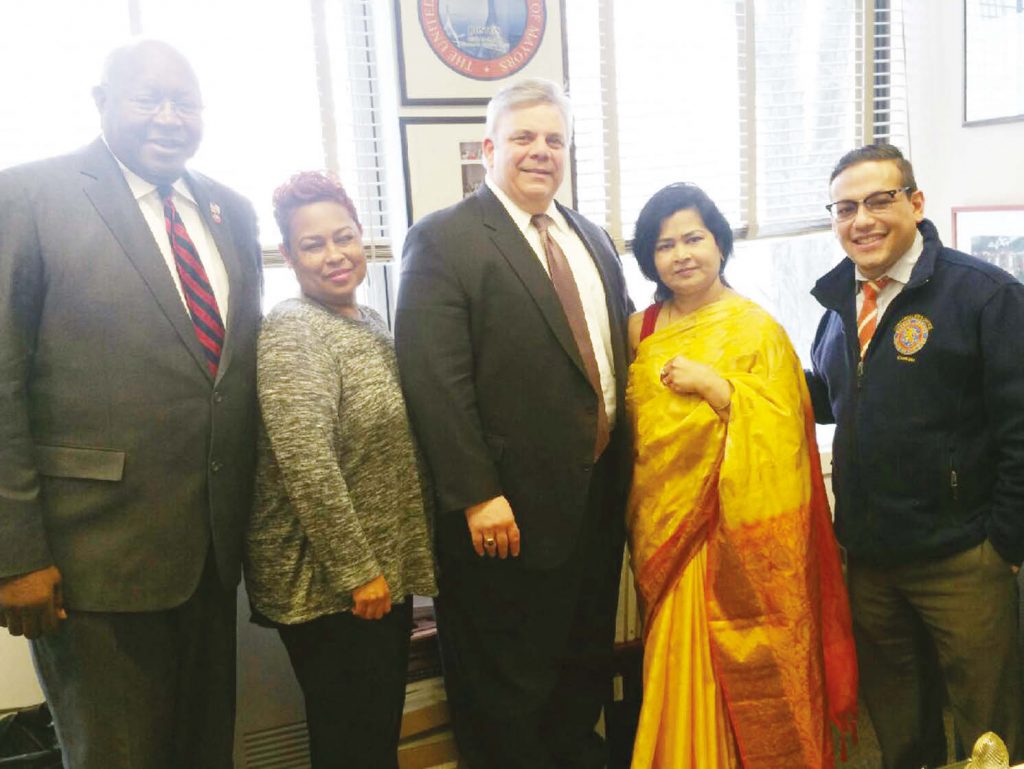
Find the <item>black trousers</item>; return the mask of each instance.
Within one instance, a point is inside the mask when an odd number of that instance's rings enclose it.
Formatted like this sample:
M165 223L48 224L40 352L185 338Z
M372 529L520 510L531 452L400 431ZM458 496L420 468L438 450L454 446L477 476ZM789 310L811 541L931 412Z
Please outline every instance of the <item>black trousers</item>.
M482 559L471 561L441 557L438 623L448 696L460 755L472 769L556 769L605 767L608 753L594 728L603 705L610 700L612 648L623 544L622 510L608 510L609 479L601 474L598 462L588 501L588 513L574 551L557 569L524 570L516 559Z
M379 620L365 620L346 612L329 615L295 625L276 625L304 695L313 769L398 769L397 752L405 696L412 613L412 599L408 598Z

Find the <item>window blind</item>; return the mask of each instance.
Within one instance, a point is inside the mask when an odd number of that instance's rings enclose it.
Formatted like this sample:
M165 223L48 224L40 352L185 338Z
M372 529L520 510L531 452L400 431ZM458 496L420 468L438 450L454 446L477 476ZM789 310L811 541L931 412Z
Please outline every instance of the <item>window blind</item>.
M309 8L282 1L261 3L257 12L244 0L138 0L140 32L144 36L164 39L178 47L189 59L198 74L205 105L203 141L191 165L245 195L257 209L265 252L275 258L279 234L272 215L271 197L274 189L298 170L325 167L321 146L316 73L313 51L313 24ZM238 20L246 20L243 35Z
M631 239L635 218L646 199L664 184L686 180L700 185L714 199L741 237L794 233L828 225L823 205L830 168L844 151L876 138L906 142L905 60L902 55L902 0L596 0L566 0L570 92L578 118L575 129L576 193L581 212L606 225L621 246Z
M243 0L99 0L84 4L76 0L55 0L47 3L5 3L0 18L3 28L20 30L0 48L0 65L21 75L4 79L0 104L0 168L75 149L99 133L99 119L89 91L98 82L104 54L133 35L161 38L181 49L198 73L205 105L205 136L193 164L196 168L240 191L253 202L259 217L266 262L277 263L278 232L272 216L271 196L274 188L299 170L328 168L338 174L355 201L365 230L368 256L388 258L388 204L379 59L376 34L377 13L389 11L375 0L270 0L256 4Z
M325 34L320 46L321 57L329 61L329 70L321 63L320 83L321 103L333 105L332 109L323 109L325 150L329 168L339 175L356 204L364 231L364 242L369 259L380 259L390 257L384 130L385 115L381 95L373 0L314 0L314 17L320 15L318 8L322 6L323 25L314 25Z

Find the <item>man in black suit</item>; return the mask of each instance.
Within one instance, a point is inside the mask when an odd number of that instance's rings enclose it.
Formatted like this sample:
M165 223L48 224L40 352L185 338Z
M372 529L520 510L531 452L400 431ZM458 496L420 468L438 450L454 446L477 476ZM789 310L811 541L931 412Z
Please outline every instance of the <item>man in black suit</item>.
M438 506L437 534L440 568L439 626L446 677L459 751L473 769L603 767L607 756L593 729L610 688L609 668L623 539L623 514L631 458L624 403L628 301L619 259L607 233L553 200L563 177L571 127L570 104L560 89L546 80L526 80L502 89L488 105L484 152L487 180L473 196L416 224L406 238L395 336L401 373L414 425L432 471Z
M0 172L0 625L32 639L36 666L55 720L66 767L82 769L222 769L231 765L235 690L235 589L240 573L241 539L251 503L255 448L255 343L260 314L260 252L253 209L240 195L184 167L202 137L202 102L195 74L180 53L163 43L145 40L113 51L95 94L103 135L81 151Z

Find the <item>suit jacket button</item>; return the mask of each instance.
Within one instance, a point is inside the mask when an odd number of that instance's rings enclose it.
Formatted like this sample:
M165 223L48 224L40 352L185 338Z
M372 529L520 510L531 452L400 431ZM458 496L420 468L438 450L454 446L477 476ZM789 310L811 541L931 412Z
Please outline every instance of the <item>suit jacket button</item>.
M585 472L590 472L593 466L592 463L587 462L582 465L582 470Z
M210 463L210 471L213 473L218 473L222 468L222 464L218 461L215 460Z
M219 404L225 399L221 392L215 391L213 395L213 400L215 404Z

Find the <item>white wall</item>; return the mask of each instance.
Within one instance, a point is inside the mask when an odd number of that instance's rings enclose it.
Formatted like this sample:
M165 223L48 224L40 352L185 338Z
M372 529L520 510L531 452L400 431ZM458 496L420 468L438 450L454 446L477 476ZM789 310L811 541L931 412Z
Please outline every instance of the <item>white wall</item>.
M28 642L21 638L15 638L9 635L5 629L0 628L0 711L32 705L43 701L43 696L37 684L30 658Z
M1024 122L966 127L962 125L963 12L961 0L907 0L906 17L911 147L910 151L917 181L926 196L926 214L936 225L944 242L952 246L951 206L1024 204Z

